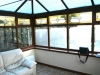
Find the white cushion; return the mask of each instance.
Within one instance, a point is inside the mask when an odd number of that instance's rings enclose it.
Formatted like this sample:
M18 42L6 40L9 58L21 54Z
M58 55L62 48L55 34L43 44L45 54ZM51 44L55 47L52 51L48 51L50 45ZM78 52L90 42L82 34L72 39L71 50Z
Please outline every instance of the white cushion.
M33 55L29 55L31 56L27 56L26 59L30 60L35 61L35 59Z
M4 67L8 66L16 62L22 58L23 57L21 49L15 49L13 50L2 52L1 53L2 58L4 63Z
M29 59L25 60L22 64L22 66L24 66L31 69L35 64L36 66L36 62L35 62L31 60L27 60Z
M10 72L5 72L1 74L0 75L16 75Z
M20 67L10 70L9 72L13 73L17 75L29 75L33 73L33 69L30 69L26 67L20 66Z
M15 68L19 67L25 60L25 58L23 58L14 63L4 68L7 70L8 71Z
M1 75L1 73L5 72L6 70L4 68L0 68L0 74Z

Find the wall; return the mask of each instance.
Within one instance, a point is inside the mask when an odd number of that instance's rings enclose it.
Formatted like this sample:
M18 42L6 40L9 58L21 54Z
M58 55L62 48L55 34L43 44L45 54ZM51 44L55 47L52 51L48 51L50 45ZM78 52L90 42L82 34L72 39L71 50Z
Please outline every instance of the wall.
M54 52L49 51L39 50L35 49L35 53L36 61L39 62L51 65L63 68L72 70L84 73L95 75L100 75L100 58L93 57L89 57L86 63L84 64L79 61L78 55L69 54Z
M23 55L26 57L30 55L34 55L35 57L34 49L30 49L32 50L25 51L24 50Z

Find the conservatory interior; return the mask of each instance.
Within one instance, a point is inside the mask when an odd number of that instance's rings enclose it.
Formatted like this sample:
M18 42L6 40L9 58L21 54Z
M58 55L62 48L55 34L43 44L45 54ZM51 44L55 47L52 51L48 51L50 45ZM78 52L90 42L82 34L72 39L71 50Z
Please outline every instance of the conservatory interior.
M22 48L21 49L26 56L30 55L34 55L35 57L36 62L39 63L64 69L74 72L77 72L84 75L100 75L100 59L95 56L98 53L100 53L100 26L100 0L1 0L0 3L0 52L2 52L18 48ZM79 47L88 47L89 51L89 56L87 61L85 64L81 63L78 57L78 53ZM85 57L85 55L82 56Z

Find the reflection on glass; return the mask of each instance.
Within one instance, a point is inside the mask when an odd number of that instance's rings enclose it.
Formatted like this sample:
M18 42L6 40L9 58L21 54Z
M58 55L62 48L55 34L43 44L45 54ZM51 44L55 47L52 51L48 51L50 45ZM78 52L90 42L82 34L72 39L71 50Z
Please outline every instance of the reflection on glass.
M81 25L83 26L78 25L80 26L77 25L75 26L70 26L69 31L69 36L70 42L69 40L70 44L69 42L69 48L72 49L79 49L79 47L88 47L91 52L91 34L92 36L91 31L92 25L88 26L90 25L83 25L85 26Z
M67 48L67 34L66 30L67 32L67 28L63 26L59 26L61 27L50 27L50 47L54 47Z
M32 12L31 1L28 0L18 11L18 12L22 13L31 14Z
M35 30L35 41L36 43L34 44L44 46L48 46L48 36L47 27L36 27Z
M54 16L50 16L49 19L49 24L66 24L66 15L58 15Z
M7 16L0 16L0 26L15 26L15 17Z
M47 24L47 18L38 18L40 19L36 19L36 23L37 25L40 24L38 25L43 24Z
M18 25L30 25L30 19L28 19L18 18Z
M99 5L100 4L100 0L93 0L95 5Z
M96 21L100 21L100 12L99 12L97 13L96 14Z
M33 4L34 6L33 11L34 9L34 14L43 13L44 12L48 12L35 0L33 0Z
M50 11L61 10L66 9L62 2L60 1L62 0L49 0L51 1L45 0L38 0Z
M69 14L69 22L70 24L77 23L92 23L92 12L86 12L82 13L79 13Z
M17 44L16 43L16 32L15 28L0 28L0 51L7 50L11 49L16 48Z
M91 0L64 0L64 1L69 8L75 8L88 6L92 6Z
M31 46L32 44L32 31L30 27L26 27L22 28L18 28L18 41L19 47Z
M22 4L24 0L20 0L22 1L18 1L14 3L7 5L3 6L0 7L0 10L9 11L13 11L13 12ZM0 0L0 4L2 5L7 3L10 3L12 1L14 2L14 0L3 0L4 1ZM10 2L8 2L8 1L9 1ZM4 2L5 2L5 3L4 4Z
M99 36L100 32L100 25L95 25L95 36L94 47L94 51L99 52L100 52L100 34Z

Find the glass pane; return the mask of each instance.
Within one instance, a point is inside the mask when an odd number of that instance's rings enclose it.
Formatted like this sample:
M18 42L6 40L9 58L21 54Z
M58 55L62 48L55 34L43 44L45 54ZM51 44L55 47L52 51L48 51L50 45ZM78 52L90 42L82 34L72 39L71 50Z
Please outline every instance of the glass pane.
M50 16L49 19L49 24L66 24L66 15L58 15L54 16Z
M95 36L94 47L94 51L99 52L100 52L100 34L99 36L100 32L100 25L95 25Z
M97 13L96 14L96 21L100 21L100 12L99 12Z
M23 1L20 1L15 3L9 4L9 5L2 6L0 7L0 10L5 10L5 11L13 11L14 12L22 4ZM3 1L1 2L0 5L2 2L5 2L6 3L6 1ZM12 0L9 0L9 2ZM7 0L8 1L8 0Z
M48 46L48 34L47 27L36 27L35 30L35 39L36 45L47 46Z
M34 13L34 14L46 12L46 10L35 0L34 0L33 5L34 3L34 9L33 7Z
M7 16L0 16L0 26L15 26L15 17Z
M50 11L61 10L66 9L62 2L60 1L62 0L49 0L51 1L45 0L38 0Z
M64 0L64 1L68 7L69 8L75 8L88 6L92 6L91 0Z
M67 48L67 28L63 26L59 26L61 27L50 27L50 47L54 47Z
M95 5L99 5L100 4L100 0L93 0Z
M22 28L18 28L18 43L20 47L31 46L32 44L32 32L31 27L26 27Z
M18 25L30 25L30 19L28 19L18 18Z
M69 16L69 23L71 24L84 23L92 23L92 12L82 12L84 13L79 13L69 14L68 18Z
M36 23L37 25L40 24L38 25L43 24L47 24L47 18L38 18L40 19L36 19Z
M32 12L31 1L27 1L18 11L18 12L23 13L32 14Z
M6 4L18 1L19 0L2 0L4 1L1 0L0 2L0 6ZM21 2L23 0L19 1Z
M0 51L3 51L16 48L17 44L16 43L16 32L15 28L0 28Z
M80 26L79 24L79 26L77 25L73 26L70 26L69 31L69 40L70 44L69 42L69 48L72 49L79 49L79 47L88 47L91 52L91 38L92 32L91 34L92 25L89 26L89 25Z

